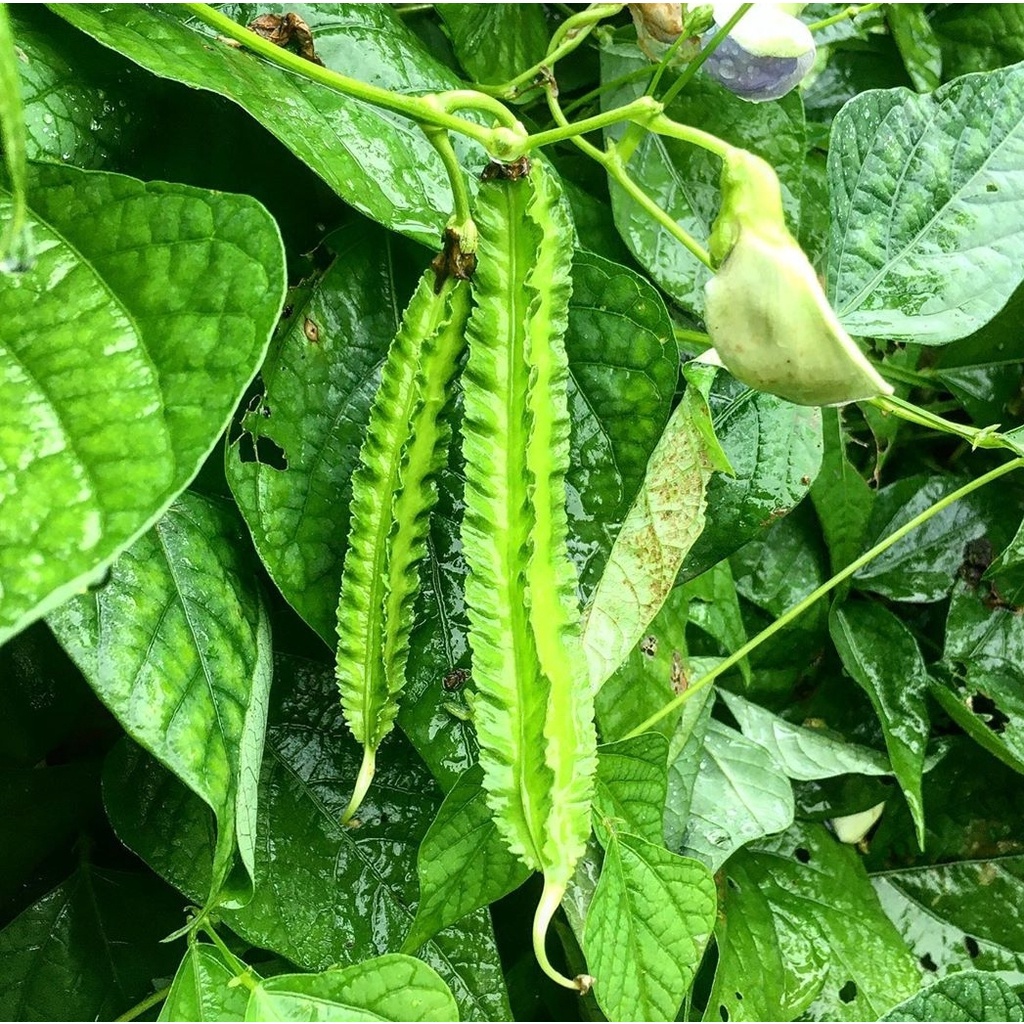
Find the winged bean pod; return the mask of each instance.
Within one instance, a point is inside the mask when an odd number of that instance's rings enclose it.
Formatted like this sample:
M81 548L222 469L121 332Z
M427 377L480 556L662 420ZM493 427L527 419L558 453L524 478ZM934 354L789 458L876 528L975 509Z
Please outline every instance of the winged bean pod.
M537 163L525 177L483 184L474 215L479 233L477 272L473 281L474 307L467 330L470 352L464 379L466 488L463 546L469 569L466 590L476 690L475 715L485 787L495 823L511 850L530 868L544 872L545 888L534 923L534 944L540 964L551 977L570 988L583 987L553 972L544 949L545 932L590 834L590 806L596 757L593 711L582 648L575 572L567 551L564 477L569 460L568 369L563 343L571 285L572 230L554 179Z
M377 747L393 726L403 685L418 582L418 565L426 550L427 517L437 498L434 475L443 463L449 432L441 417L464 342L464 329L469 310L468 284L450 279L435 294L433 271L422 277L387 355L353 481L351 524L338 608L337 674L345 718L364 751L363 763L343 822L353 818L373 778Z

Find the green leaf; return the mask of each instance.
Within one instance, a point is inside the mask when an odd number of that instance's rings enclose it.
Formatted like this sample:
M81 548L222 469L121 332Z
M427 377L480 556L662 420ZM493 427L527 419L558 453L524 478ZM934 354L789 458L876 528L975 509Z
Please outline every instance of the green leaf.
M976 742L1019 772L1024 772L1024 698L1021 690L1024 659L1024 624L1016 608L994 606L984 587L973 588L965 581L954 590L947 620L943 662L952 677L944 681L934 681L930 691L946 711Z
M711 719L705 735L702 755L691 798L688 826L683 841L683 852L700 860L716 872L739 847L763 837L783 831L793 823L794 799L791 785L767 749L730 728Z
M1024 599L1024 521L1012 540L991 563L984 575L983 580L988 581L992 588L993 596L999 600L1014 605L1019 605Z
M887 17L897 46L916 89L920 92L929 92L937 88L942 80L942 55L939 41L925 13L925 5L917 3L891 4L887 9Z
M949 343L981 327L1001 309L1024 277L1024 200L1019 199L1024 185L1024 111L1015 99L1021 92L1024 66L959 79L924 97L897 90L863 93L846 105L834 121L829 156L832 225L828 271L829 293L842 323L852 333L932 345Z
M0 273L20 272L29 268L34 259L27 207L26 192L27 162L25 121L18 72L18 58L7 4L0 8L0 139L2 143L4 162L11 186L11 206L7 221L0 233Z
M261 981L252 992L244 1020L252 1021L459 1021L457 1005L447 985L428 965L409 956L391 954L366 961L347 968L330 970L317 974L296 974L280 975Z
M475 765L465 771L443 801L434 820L421 841L417 857L417 873L419 881L419 899L414 922L402 945L403 952L414 952L429 938L474 910L485 907L521 886L530 875L530 871L508 848L498 831L487 803L481 766Z
M598 766L594 800L594 811L603 822L602 837L610 830L625 832L657 845L663 845L663 816L667 792L668 743L663 735L656 733L644 733L632 739L601 745L598 749Z
M718 374L710 398L715 432L736 475L714 474L707 488L707 525L685 560L680 580L692 579L740 548L797 505L807 493L821 466L822 450L821 409L797 406L774 396L746 388L724 374Z
M220 951L212 945L197 943L189 946L174 978L158 1019L162 1021L192 1021L201 1022L244 1021L249 997L248 991L243 985L231 984L243 968L236 962L232 964L226 963Z
M873 1020L896 999L908 996L919 988L919 974L900 936L879 905L855 850L837 843L822 826L797 823L781 837L733 856L726 868L726 900L723 923L719 933L719 965L705 1020L765 1019L782 1021L800 1015L809 1020L850 1021Z
M945 78L950 79L972 72L990 71L1016 63L1024 59L1024 13L1017 4L995 3L981 3L963 7L955 5L935 11L933 28L940 41Z
M704 741L711 721L711 713L715 703L715 689L707 687L684 704L672 734L669 756L668 788L664 813L665 841L667 847L674 850L683 848L696 781L702 766Z
M355 963L399 948L413 921L416 896L416 850L441 798L429 774L400 736L393 733L384 746L375 785L364 804L359 829L343 828L338 823L362 755L342 718L332 666L279 656L276 663L258 805L255 895L244 908L219 911L226 925L253 945L275 951L303 969L315 971ZM132 746L121 745L109 756L104 775L104 799L118 837L159 873L193 899L206 890L204 857L212 842L207 809L154 761ZM439 972L452 988L464 1019L508 1019L509 1011L490 922L483 912L469 916L422 948L421 958Z
M679 856L641 837L611 831L599 880L587 916L583 943L588 965L595 977L594 993L602 1010L611 1021L673 1020L692 982L715 921L716 895L712 875L701 863Z
M828 548L833 572L839 572L862 553L869 520L875 498L875 493L849 460L846 449L847 435L838 409L823 409L823 429L825 449L821 469L811 488L811 496Z
M737 590L729 562L724 560L704 573L683 585L680 589L689 603L688 622L719 642L727 652L732 653L744 645L748 639L742 617ZM744 658L738 665L746 683L750 683L750 671L748 661Z
M922 965L939 977L970 969L1001 972L1004 979L1019 985L1024 979L1024 926L1019 911L1024 894L1024 857L1017 856L970 859L884 872L871 878L885 912L904 936Z
M503 4L467 4L446 3L437 5L436 9L448 30L458 59L474 81L487 84L502 84L544 59L549 36L544 9L538 5L517 3Z
M965 972L953 975L934 984L896 1006L879 1020L886 1021L930 1022L935 1021L1024 1021L1024 1005L1019 997L1007 983L998 977L975 972Z
M597 692L638 643L668 597L685 558L704 526L705 491L712 472L709 451L700 420L707 415L706 399L696 384L690 383L651 457L644 482L618 533L603 574L593 594L585 616L583 640L592 688Z
M780 176L788 219L794 224L799 221L800 189L806 148L803 107L797 90L778 101L750 104L702 75L691 81L684 92L669 105L665 114L684 124L693 124L767 160ZM699 242L707 242L719 202L720 159L701 148L648 133L630 158L627 169L638 185ZM610 182L615 222L627 246L653 279L684 309L699 314L703 309L703 287L712 274L615 184ZM601 76L604 84L643 67L649 63L634 45L612 44L601 49ZM642 95L646 84L641 80L602 92L602 106L607 111ZM611 139L620 137L624 129L618 126L607 131Z
M261 371L262 393L241 416L241 433L226 451L226 475L262 560L280 591L332 649L337 642L336 619L343 560L349 529L350 482L379 381L380 368L408 297L405 253L382 230L364 223L332 236L338 255L323 273L289 296L290 315L283 321Z
M147 184L120 176L38 165L30 172L31 216L38 257L33 270L0 281L0 395L14 419L2 442L0 492L6 494L0 517L0 641L70 598L159 518L209 453L263 356L283 296L284 270L280 237L269 215L252 199L161 183Z
M259 596L254 570L238 547L238 521L227 508L185 493L155 526L113 564L108 582L94 594L74 599L49 617L49 624L96 692L129 733L207 803L217 817L218 837L208 899L215 900L232 866L236 845L249 879L253 881L257 787L272 670L269 616Z
M190 12L177 5L125 4L103 13L84 5L54 5L55 12L103 44L118 51L156 75L223 96L242 106L354 207L384 225L431 245L436 244L453 201L441 161L421 131L407 119L356 100L269 64L245 50L227 45L205 26L191 23ZM317 52L327 67L402 94L441 91L459 87L457 77L430 58L393 12L380 5L299 5L291 9L306 21L312 31ZM238 5L228 12L244 22L257 13L260 6Z
M877 603L848 601L833 607L830 616L830 632L845 669L868 695L881 723L893 770L911 809L920 846L925 844L924 810L921 783L930 725L925 696L929 686L928 673L914 636L893 613Z
M870 748L842 740L819 729L795 725L738 695L722 690L720 695L739 725L745 737L761 745L771 754L773 763L791 779L806 781L833 777L848 773L871 775L887 775L892 771L885 756Z
M181 943L165 944L160 941L182 923L181 899L152 876L96 869L86 864L0 931L0 1014L9 1020L110 1020L153 991L152 979L170 976L181 955Z
M147 84L141 74L133 72L126 61L119 60L38 5L19 5L9 8L18 48L24 56L18 63L26 125L28 158L60 162L96 169L104 168L134 142Z

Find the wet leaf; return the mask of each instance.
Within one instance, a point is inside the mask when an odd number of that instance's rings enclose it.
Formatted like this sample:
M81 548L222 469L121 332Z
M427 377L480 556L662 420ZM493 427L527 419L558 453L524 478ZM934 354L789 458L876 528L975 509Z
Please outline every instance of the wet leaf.
M932 26L940 41L944 75L949 80L968 73L989 71L1016 63L1024 59L1024 13L1017 4L984 3L971 5L970 9L954 6L936 11Z
M830 632L845 669L868 695L881 723L893 770L911 809L920 846L926 842L921 781L930 724L925 698L929 685L928 673L914 637L898 618L879 604L849 601L833 607L830 617Z
M661 845L664 839L662 821L666 799L668 743L659 733L645 733L632 739L599 746L597 777L593 809L602 823L600 834L605 836L609 830L629 833L654 844Z
M1022 281L1021 256L1024 252L1024 202L1019 199L1024 178L1019 157L1024 151L1024 109L1018 101L1024 68L1016 67L956 80L929 95L917 96L900 90L874 91L859 95L844 107L833 124L829 157L832 224L828 270L829 293L841 321L851 333L935 345L957 340L982 326L999 311Z
M244 1021L249 992L243 985L231 984L243 968L238 962L227 964L220 951L213 945L198 943L190 945L172 982L170 991L162 1007L158 1021L192 1021L203 1022Z
M716 902L713 878L701 863L675 854L640 837L611 830L606 846L601 875L587 914L583 944L588 966L596 979L594 990L600 1007L611 1021L672 1020L691 985L714 923Z
M256 872L259 881L253 899L244 908L221 911L226 925L254 945L275 951L302 968L314 971L351 964L400 948L415 915L417 847L441 799L436 786L407 743L395 733L383 747L375 785L362 808L358 828L342 828L339 821L362 758L343 721L332 666L278 656L260 786ZM207 883L203 863L212 840L206 809L153 761L124 744L113 751L104 770L104 799L117 835L159 873L193 899L202 894ZM508 1018L508 1008L490 922L481 911L427 943L419 955L451 985L464 1019Z
M521 3L501 4L468 4L446 3L437 5L437 10L452 39L452 44L460 62L474 81L489 84L502 84L544 59L549 36L544 10L541 6Z
M132 738L153 754L212 809L219 825L208 900L215 900L231 869L236 847L249 878L231 898L246 898L254 877L257 788L272 670L269 616L261 600L253 567L239 541L240 525L230 509L188 493L180 497L161 520L114 563L108 583L94 594L76 598L49 617L50 626L96 692Z
M905 65L916 89L920 92L929 92L937 88L942 79L942 55L939 41L925 13L925 5L916 3L895 4L886 11L892 33Z
M879 1020L885 1021L1024 1021L1024 1005L1014 991L1000 978L978 972L966 972L951 976L927 988L917 995L901 1003Z
M283 253L277 227L261 207L249 198L37 164L28 177L37 262L32 270L0 281L0 375L4 408L14 416L0 455L5 499L0 517L0 641L76 594L158 519L194 476L227 423L230 413L261 361L284 291ZM0 207L10 202L0 190Z

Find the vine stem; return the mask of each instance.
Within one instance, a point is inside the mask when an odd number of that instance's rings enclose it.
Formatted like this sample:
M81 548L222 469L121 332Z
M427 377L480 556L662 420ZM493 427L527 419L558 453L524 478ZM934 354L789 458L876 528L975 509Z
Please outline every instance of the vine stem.
M1024 466L1024 458L1017 458L1006 463L968 483L946 496L899 528L812 592L745 644L723 660L693 683L681 694L669 702L622 738L631 739L649 730L667 717L758 647L809 609L820 599L852 576L859 570L938 513L974 491L1011 472Z
M947 420L929 411L895 396L880 396L870 400L870 404L887 414L894 415L908 422L934 430L956 436L969 442L973 448L1004 449L1020 454L1020 447L1015 445L993 427L979 428Z
M375 757L376 751L366 745L360 770L358 774L353 793L349 803L341 819L341 825L347 825L358 810L369 789L375 773Z
M422 129L430 142L438 153L445 167L453 193L453 212L449 225L459 232L464 251L476 251L476 229L472 218L469 192L465 177L447 131L426 126Z
M128 1022L136 1020L139 1016L151 1008L165 1001L172 987L168 985L142 1000L123 1014L115 1019L116 1022Z
M543 972L552 980L563 987L584 995L590 990L594 979L588 975L580 975L573 979L566 978L552 966L547 955L546 946L546 938L551 919L560 906L566 886L545 879L544 889L536 910L532 930L532 938L535 957Z
M834 15L808 25L809 31L813 32L818 31L847 19L853 18L881 7L882 3L868 3L861 5L852 5Z
M482 84L475 85L477 89L494 97L511 100L519 96L524 85L528 86L543 85L537 79L545 77L555 63L578 48L600 21L619 13L625 5L594 3L585 11L575 13L560 25L552 36L544 59L505 83L491 86Z
M496 147L497 134L495 130L454 115L450 111L454 109L476 109L500 119L506 129L514 129L518 123L510 111L491 97L471 90L458 90L452 93L418 97L400 94L335 72L279 47L237 23L226 15L204 3L187 2L180 5L205 24L267 60L285 69L346 95L407 117L419 123L456 131L478 142L490 151Z

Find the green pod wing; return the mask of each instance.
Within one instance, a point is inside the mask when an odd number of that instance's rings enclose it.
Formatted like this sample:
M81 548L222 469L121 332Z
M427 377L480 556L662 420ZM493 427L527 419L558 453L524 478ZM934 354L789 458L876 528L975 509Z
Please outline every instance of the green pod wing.
M528 867L545 873L546 888L534 927L540 964L548 970L542 937L588 839L596 752L593 710L583 653L575 571L568 555L564 478L569 459L568 368L563 343L571 285L572 230L553 179L538 163L528 175L516 181L498 181L482 186L474 213L479 233L477 270L473 281L474 307L467 330L470 352L464 377L465 415L463 425L466 485L463 549L470 570L466 585L476 698L474 712L488 801L501 836Z
M336 666L343 710L354 736L364 747L363 765L344 822L356 812L373 777L376 749L393 726L402 689L419 580L418 564L425 553L429 513L438 498L434 476L444 461L449 432L441 417L464 342L464 329L469 310L469 285L451 279L435 294L433 272L426 273L420 281L387 354L356 471L352 479L351 524L338 608L338 645Z

